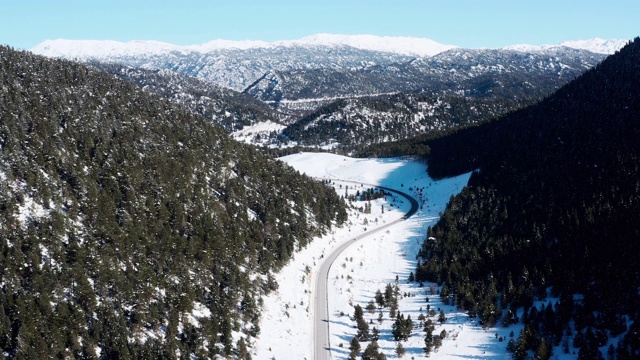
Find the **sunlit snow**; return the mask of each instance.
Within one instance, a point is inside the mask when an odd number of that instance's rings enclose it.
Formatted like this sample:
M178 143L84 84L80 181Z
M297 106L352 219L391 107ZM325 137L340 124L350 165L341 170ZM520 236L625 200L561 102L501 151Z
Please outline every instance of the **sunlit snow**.
M329 305L331 314L331 346L334 359L346 359L348 355L348 343L355 334L354 323L348 318L354 314L352 305L359 304L364 307L378 289L384 290L386 283L394 283L397 274L401 291L417 295L400 299L400 312L416 318L420 308L426 309L425 297L429 287L418 288L416 284L408 284L406 279L415 266L415 256L426 235L426 228L435 223L451 195L458 193L468 181L469 174L435 182L427 176L425 162L407 159L358 159L323 153L302 153L281 158L300 172L314 177L337 179L380 185L405 191L424 201L422 208L411 218L379 234L355 243L340 256L330 271ZM294 260L277 275L280 290L266 297L260 334L254 347L254 359L311 359L313 339L313 291L314 277L323 256L341 243L373 227L402 217L411 205L398 196L372 201L372 213L366 215L355 210L350 211L348 225L319 238L295 256ZM450 331L457 334L457 340L447 340L438 353L443 358L455 358L460 354L485 355L477 345L484 342L493 344L495 334L485 331L476 323L469 322L464 314L455 312L452 307L446 309L451 322L444 325ZM383 325L373 324L381 329L380 345L389 358L394 358L395 343L390 334L392 322L386 316ZM424 358L421 329L416 329L408 342L403 344L407 350L407 358ZM348 185L351 193L368 188L347 183L335 182L336 191L343 196ZM445 308L437 295L433 295L431 305ZM503 356L505 342L499 347ZM362 202L353 204L357 207L364 206Z

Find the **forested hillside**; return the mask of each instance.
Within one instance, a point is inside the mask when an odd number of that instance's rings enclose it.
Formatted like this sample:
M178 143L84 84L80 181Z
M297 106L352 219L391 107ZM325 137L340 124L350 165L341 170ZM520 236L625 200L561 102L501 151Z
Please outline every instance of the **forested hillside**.
M286 115L273 110L266 104L250 96L193 77L167 70L150 70L128 67L112 63L90 62L90 66L108 72L141 88L148 92L156 94L188 108L194 112L219 125L229 133L257 123L268 121L279 122L289 119Z
M474 170L467 188L452 200L439 223L429 231L430 239L422 246L416 278L445 284L441 296L479 316L484 324L525 322L525 330L511 347L515 358L522 359L536 351L537 358L548 358L550 345L568 348L565 344L570 338L579 350L579 359L597 359L607 352L612 359L636 359L640 357L640 226L637 221L640 208L640 38L636 40L539 104L486 124L455 133L450 136L422 143L430 147L429 172L437 178ZM543 309L532 306L534 300L546 297L548 292L561 300ZM523 307L524 315L519 320L514 314Z
M532 97L536 94L547 94L579 75L602 60L604 55L592 53L588 51L560 47L539 51L524 52L500 49L450 49L434 56L387 63L380 63L348 68L324 67L309 67L294 69L269 71L254 83L247 87L243 92L270 103L273 107L294 108L298 107L296 100L343 98L402 92L412 92L419 91L428 93L489 94L503 95L512 98Z
M220 128L182 108L111 76L67 61L53 60L0 46L0 347L5 357L25 359L62 358L213 358L216 354L242 356L247 341L259 333L259 307L261 295L277 286L269 274L283 265L299 247L304 247L312 237L345 220L344 204L333 191L282 164L230 139Z
M449 94L439 95L405 93L367 98L342 99L320 108L303 117L281 131L285 138L303 146L323 145L337 143L345 150L364 149L378 156L386 156L387 142L399 141L414 137L419 134L432 133L486 121L530 104L541 98L542 94L528 94L521 97L483 96L476 96Z

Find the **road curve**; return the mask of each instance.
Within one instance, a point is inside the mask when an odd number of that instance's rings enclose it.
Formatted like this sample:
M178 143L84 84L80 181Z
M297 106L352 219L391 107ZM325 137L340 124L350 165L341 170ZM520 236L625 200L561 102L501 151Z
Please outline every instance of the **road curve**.
M329 319L328 298L328 279L329 271L333 263L344 250L355 242L407 219L416 213L419 208L419 204L417 200L404 192L394 189L373 184L345 180L322 178L322 180L326 180L365 185L385 190L386 191L395 193L409 200L411 207L409 211L402 217L396 220L370 230L346 241L325 257L318 270L315 281L314 312L314 360L327 360L331 359L329 328L330 323Z

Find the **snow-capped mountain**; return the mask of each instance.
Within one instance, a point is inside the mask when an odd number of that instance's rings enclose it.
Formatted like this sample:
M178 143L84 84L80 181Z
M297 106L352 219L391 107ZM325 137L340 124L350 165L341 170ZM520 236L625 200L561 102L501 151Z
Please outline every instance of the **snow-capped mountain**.
M610 55L619 50L629 42L629 40L617 39L612 39L608 40L597 38L587 40L567 41L561 43L557 45L540 45L518 44L505 47L502 49L524 52L537 52L544 51L566 47L575 49L586 50L594 53Z
M220 48L206 52L184 49L174 50L169 46L157 47L153 52L141 53L138 47L117 48L112 55L96 50L92 56L87 55L93 47L99 47L97 43L91 42L81 51L73 47L57 47L52 45L34 48L35 53L85 61L115 62L128 66L149 69L167 69L240 91L245 89L269 71L282 71L320 69L327 69L345 70L362 68L366 66L412 61L415 57L380 51L364 50L344 45L329 46L319 45L289 45L285 46Z
M409 64L415 61L426 63L433 59L458 54L462 59L445 60L449 65L461 62L469 63L469 53L450 45L444 45L429 39L402 37L384 37L369 35L345 35L317 34L300 39L271 42L215 40L201 45L181 46L152 41L134 41L128 42L100 41L49 40L31 49L35 53L53 57L121 63L128 66L150 69L167 69L240 91L246 91L264 100L314 99L330 96L359 96L401 91L411 91L425 86L415 76L423 77L425 73L409 74L404 72L413 70ZM583 50L583 57L593 57L588 53L609 54L624 45L625 40L594 40L565 42L560 45L546 46L516 45L502 49L480 50L489 55L505 50L523 52L544 56L550 55L555 58L545 60L567 65L563 58L564 54L576 54L570 48ZM353 76L371 78L370 73L385 73L372 80L378 83L365 89L360 84L362 80L351 83ZM491 69L493 59L478 59L471 73ZM316 83L290 84L292 78L319 78L325 83L318 87ZM329 81L338 90L322 91ZM272 88L278 88L279 95L273 96ZM425 69L428 76L434 69ZM589 59L587 67L595 64ZM299 89L291 92L291 87ZM264 97L265 91L271 95Z
M200 45L180 46L154 41L132 41L128 42L79 40L48 40L33 48L31 52L51 57L58 57L83 61L117 62L128 66L152 69L168 69L240 91L244 90L269 71L284 71L318 69L351 70L368 66L407 62L416 57L432 56L455 46L441 44L429 39L401 37L384 37L369 35L342 35L318 34L297 40L278 41L274 42L216 40Z
M595 53L606 54L610 55L613 54L629 43L629 40L619 39L614 39L608 40L597 38L588 40L566 41L560 44L560 45L576 49L582 49L590 51Z
M303 46L314 47L335 47L348 46L358 49L393 53L411 56L432 56L457 46L441 44L426 38L377 36L373 35L354 35L316 34L296 40L286 40L270 42L249 40L237 41L219 39L198 45L181 46L155 41L131 41L127 42L87 40L69 40L63 39L47 40L31 49L34 53L51 57L105 59L114 57L133 56L144 54L160 54L172 52L188 52L207 53L219 50L231 49L242 50L262 48L262 49Z
M290 44L300 45L325 46L336 46L341 45L353 47L359 49L395 53L403 55L424 57L433 56L444 51L457 47L453 45L445 45L426 38L404 37L377 36L371 35L346 35L324 34L317 34L311 36L305 37L297 41L291 41ZM279 42L285 44L288 42Z

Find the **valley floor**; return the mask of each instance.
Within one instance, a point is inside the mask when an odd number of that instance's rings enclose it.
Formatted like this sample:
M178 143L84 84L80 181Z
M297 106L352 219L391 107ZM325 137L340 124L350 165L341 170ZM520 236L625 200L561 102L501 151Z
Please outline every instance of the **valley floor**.
M382 232L356 242L344 251L331 268L329 278L330 341L333 359L347 359L349 352L349 343L357 331L352 318L356 303L364 307L374 298L376 290L384 291L386 284L399 285L399 311L406 316L411 315L415 328L407 342L401 343L406 350L405 359L427 358L423 352L424 334L418 320L420 313L427 315L427 304L437 311L442 308L447 320L441 325L433 318L436 327L434 335L445 329L448 334L439 350L430 356L434 359L510 359L505 347L512 331L517 336L521 327L516 325L508 328L483 329L475 319L470 319L467 314L441 302L435 284L426 284L422 287L407 281L416 264L415 257L426 235L427 227L434 224L445 207L451 195L457 194L467 183L469 174L437 181L428 178L425 163L406 159L356 159L324 153L301 153L281 159L302 172L314 177L352 181L389 187L409 193L421 202L421 209L412 217ZM372 228L402 217L411 205L402 198L388 196L371 202L371 214L365 214L355 209L351 210L347 224L314 241L299 253L276 277L280 289L265 298L261 326L261 333L253 347L253 359L312 359L313 343L313 294L314 276L324 256L339 244ZM372 314L364 311L370 330L375 326L380 332L379 346L388 358L396 358L395 351L397 344L390 333L394 321L388 317L388 308L383 310L383 321L378 323L379 309ZM352 194L368 187L336 181L334 186L339 194ZM354 208L364 207L365 202L353 202ZM369 342L361 342L363 350Z

